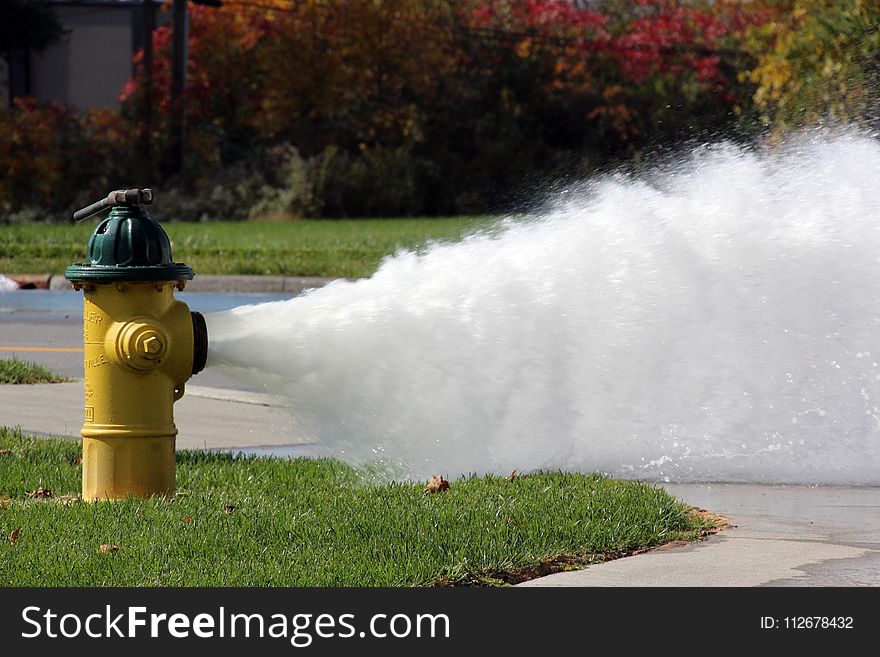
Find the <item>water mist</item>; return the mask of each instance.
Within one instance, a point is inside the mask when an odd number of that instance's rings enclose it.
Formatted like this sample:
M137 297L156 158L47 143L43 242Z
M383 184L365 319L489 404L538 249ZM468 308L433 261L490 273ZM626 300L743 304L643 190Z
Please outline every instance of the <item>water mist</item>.
M209 362L286 397L301 436L319 441L351 464L381 463L397 478L558 468L652 480L880 484L880 144L869 136L806 136L796 145L756 153L725 145L702 148L683 164L656 173L650 183L622 177L595 181L539 219L508 221L498 231L387 258L373 277L355 282L338 281L292 300L237 308L207 316L210 345Z

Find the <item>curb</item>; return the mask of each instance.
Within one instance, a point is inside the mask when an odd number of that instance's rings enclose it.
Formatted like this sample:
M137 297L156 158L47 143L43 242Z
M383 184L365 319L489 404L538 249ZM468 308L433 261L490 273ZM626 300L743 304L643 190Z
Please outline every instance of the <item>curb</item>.
M52 276L49 274L8 274L3 277L17 285L19 289L49 289Z
M306 290L322 287L337 278L330 277L241 275L197 275L192 281L188 282L185 289L189 292L240 293L268 293L297 295ZM73 290L72 285L62 275L40 274L6 274L5 278L17 284L19 290L39 289L60 290Z

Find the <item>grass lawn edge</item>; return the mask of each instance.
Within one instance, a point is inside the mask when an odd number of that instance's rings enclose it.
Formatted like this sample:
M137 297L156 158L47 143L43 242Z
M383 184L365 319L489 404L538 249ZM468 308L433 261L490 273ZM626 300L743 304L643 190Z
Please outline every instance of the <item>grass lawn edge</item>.
M0 510L0 551L7 554L0 562L0 585L95 586L508 586L558 572L575 570L615 559L700 541L730 526L728 519L683 503L658 486L592 474L541 472L515 477L471 477L453 481L451 491L429 495L416 484L353 484L351 468L337 461L226 459L197 451L178 453L183 485L175 497L83 505L77 498L80 469L77 441L30 436L14 429L1 429L0 438ZM216 561L219 579L195 579L185 570ZM337 570L322 579L307 569L297 570L284 560L302 560L306 562ZM372 564L353 570L345 561L357 559L383 561L374 571ZM222 482L243 482L250 474L263 488L224 486ZM119 544L119 555L95 555L96 548ZM153 564L139 562L158 549L161 554ZM124 574L122 567L149 571L147 575ZM263 572L265 547L284 554L269 556ZM79 570L52 569L59 561ZM25 565L40 581L16 569ZM239 557L251 564L237 572ZM331 565L329 554L344 566Z
M735 527L727 517L692 505L687 513L693 517L698 518L706 524L698 529L693 537L688 539L674 539L667 542L625 551L609 553L596 553L585 556L574 554L560 555L548 558L536 564L524 568L509 570L489 571L474 574L458 580L441 580L434 585L440 587L473 586L511 586L558 573L582 570L592 566L642 554L670 549L698 543L729 528Z

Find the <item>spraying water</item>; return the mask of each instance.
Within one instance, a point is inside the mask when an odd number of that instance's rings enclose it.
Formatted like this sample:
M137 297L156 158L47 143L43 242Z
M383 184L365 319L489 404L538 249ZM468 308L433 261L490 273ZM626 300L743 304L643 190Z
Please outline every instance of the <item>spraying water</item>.
M766 152L744 151L728 145L702 148L683 165L658 173L650 184L624 178L596 182L540 219L508 222L499 231L388 258L372 278L355 282L338 281L294 300L242 307L208 316L210 362L286 396L303 435L319 440L352 464L381 463L397 478L423 479L432 474L499 473L545 468L596 471L645 480L880 484L880 144L867 136L804 137L798 145Z

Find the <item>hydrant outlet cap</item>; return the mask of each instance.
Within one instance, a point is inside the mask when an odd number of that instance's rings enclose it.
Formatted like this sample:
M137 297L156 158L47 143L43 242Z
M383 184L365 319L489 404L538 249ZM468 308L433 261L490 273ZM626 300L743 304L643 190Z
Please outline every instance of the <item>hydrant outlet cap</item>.
M121 205L113 208L109 216L98 224L88 243L88 262L69 265L65 272L65 277L72 282L155 281L191 280L194 275L191 267L182 263L173 263L170 240L162 227L141 207L134 205Z

